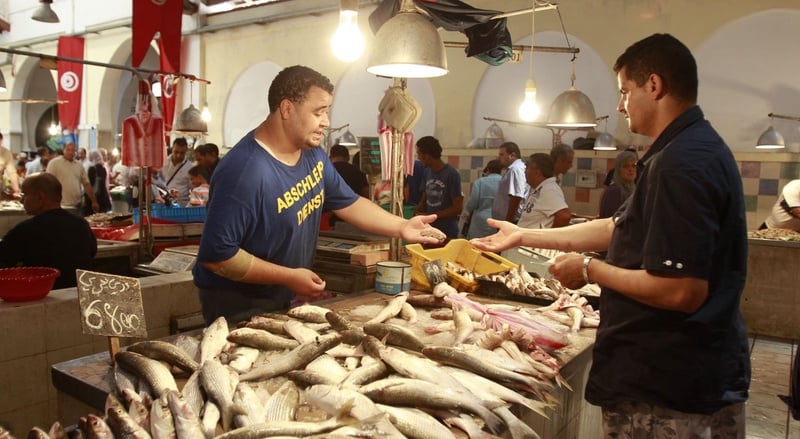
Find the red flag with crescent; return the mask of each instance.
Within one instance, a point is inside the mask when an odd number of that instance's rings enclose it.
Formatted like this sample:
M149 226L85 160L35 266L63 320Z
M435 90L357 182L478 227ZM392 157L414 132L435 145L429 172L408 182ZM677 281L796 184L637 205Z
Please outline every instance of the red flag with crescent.
M83 64L78 62L62 61L57 61L58 71L58 87L57 96L60 101L67 101L63 103L58 103L59 118L62 128L67 129L74 133L79 125L82 93ZM83 60L84 54L84 39L76 36L61 36L58 41L57 56Z
M174 118L177 95L177 85L178 77L170 75L160 75L161 91L160 103L164 122L164 132L167 137L167 143L169 143L169 136L172 130ZM160 48L162 47L160 59L160 69L163 71L174 71L169 68L169 63L165 56L165 52L159 41Z
M143 61L152 40L158 31L160 35L160 45L162 56L166 58L167 68L162 67L163 71L178 72L180 68L180 49L182 20L181 22L183 0L131 0L133 4L132 25L132 67L139 67Z

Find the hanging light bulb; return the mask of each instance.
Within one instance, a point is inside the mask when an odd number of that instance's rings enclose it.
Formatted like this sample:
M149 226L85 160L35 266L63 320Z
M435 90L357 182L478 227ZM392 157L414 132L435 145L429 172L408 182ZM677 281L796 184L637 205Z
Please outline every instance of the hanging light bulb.
M530 75L525 84L524 99L518 110L519 117L526 122L531 122L538 118L540 112L540 108L536 101L537 92L534 77L533 61L534 55L535 10L536 6L536 0L533 0L533 8L531 11L532 22L530 62L529 66L530 70Z
M206 122L210 122L212 118L212 116L209 108L207 103L206 103L203 108L201 114L201 119Z
M358 0L340 0L340 6L339 25L331 40L331 48L335 56L339 59L345 62L352 62L360 58L364 51L365 47L365 40L358 26Z
M60 130L59 125L56 125L55 122L51 122L51 124L49 128L48 129L48 133L52 136L53 136L57 135Z

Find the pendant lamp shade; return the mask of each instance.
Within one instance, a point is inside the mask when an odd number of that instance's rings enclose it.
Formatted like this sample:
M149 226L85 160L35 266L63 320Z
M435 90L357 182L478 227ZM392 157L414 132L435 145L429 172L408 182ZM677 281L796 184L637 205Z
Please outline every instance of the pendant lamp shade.
M448 73L445 49L441 36L432 22L418 12L402 10L383 24L376 34L367 69L369 73L381 76L403 78L425 78L442 76Z
M547 121L547 126L562 128L570 128L593 127L597 125L596 120L596 114L592 103L588 96L572 86L557 96L550 108Z
M207 123L203 120L201 112L192 104L180 113L179 118L176 124L175 131L190 133L207 133Z
M614 138L609 132L604 132L599 134L594 143L593 148L595 150L617 150Z
M756 145L756 149L781 149L785 148L785 142L783 136L776 130L770 125L759 137Z
M338 139L337 143L344 146L354 146L358 145L356 137L354 136L350 130L346 130L340 139Z
M58 23L60 20L56 13L52 10L51 6L52 0L40 0L40 5L33 13L31 17L34 20L47 23Z

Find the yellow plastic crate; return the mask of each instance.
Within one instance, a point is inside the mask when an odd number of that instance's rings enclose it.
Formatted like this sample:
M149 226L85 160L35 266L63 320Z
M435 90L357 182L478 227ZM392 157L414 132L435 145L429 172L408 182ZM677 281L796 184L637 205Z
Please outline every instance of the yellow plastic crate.
M420 287L432 288L426 277L422 267L423 263L438 259L444 263L448 261L456 263L473 272L475 276L495 273L519 267L518 265L492 252L482 251L473 247L466 239L454 239L442 248L430 249L426 250L419 244L411 244L404 246L410 255L410 262L412 266L412 281ZM459 291L474 292L478 287L477 281L471 281L447 268L451 286Z

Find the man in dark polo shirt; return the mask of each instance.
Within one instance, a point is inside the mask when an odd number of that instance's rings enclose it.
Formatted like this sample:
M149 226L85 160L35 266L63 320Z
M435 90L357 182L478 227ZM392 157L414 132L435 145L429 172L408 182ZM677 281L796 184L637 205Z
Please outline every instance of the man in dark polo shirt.
M655 34L630 46L615 62L621 96L618 109L627 118L630 131L655 139L640 163L637 188L614 216L560 229L521 229L509 223L491 221L501 230L493 236L471 241L480 249L497 250L520 245L576 251L609 251L605 262L573 253L559 257L551 268L553 275L571 289L592 281L602 286L601 315L586 394L588 402L602 407L604 437L745 437L744 401L748 398L750 367L746 330L738 306L745 282L747 261L747 241L741 178L732 153L696 105L698 83L696 61L687 47L669 34Z

